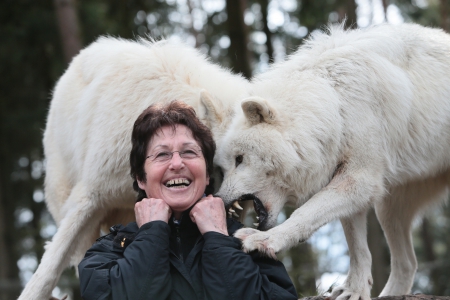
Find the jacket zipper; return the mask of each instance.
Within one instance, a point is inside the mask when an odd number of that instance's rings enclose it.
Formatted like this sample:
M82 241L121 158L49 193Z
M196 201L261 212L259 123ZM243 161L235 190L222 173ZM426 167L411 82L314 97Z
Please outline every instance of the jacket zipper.
M180 261L184 263L184 260L182 251L181 238L179 229L179 225L175 225L176 229L176 233L177 249L177 253L179 257Z

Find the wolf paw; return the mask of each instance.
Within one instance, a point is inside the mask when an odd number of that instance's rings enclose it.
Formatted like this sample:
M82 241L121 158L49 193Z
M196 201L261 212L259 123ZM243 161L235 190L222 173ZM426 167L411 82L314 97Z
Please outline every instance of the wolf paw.
M344 285L333 288L331 295L326 299L329 300L370 300L370 294L368 293L360 292L362 293L352 291L347 287Z
M255 250L257 250L261 253L274 259L277 259L276 254L280 249L279 245L271 234L267 232L262 232L258 230L250 228L244 228L237 231L234 235L238 239L242 240L243 247L243 251L248 252Z

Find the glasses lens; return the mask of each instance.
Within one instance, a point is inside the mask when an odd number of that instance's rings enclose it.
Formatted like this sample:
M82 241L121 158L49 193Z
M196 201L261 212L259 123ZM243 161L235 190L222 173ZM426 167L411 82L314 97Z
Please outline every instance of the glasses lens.
M181 157L187 159L191 159L195 158L199 156L198 151L194 149L186 149L188 150L181 151L179 152Z
M157 162L163 162L167 161L171 159L172 153L170 152L159 152L152 157L154 158L153 160Z

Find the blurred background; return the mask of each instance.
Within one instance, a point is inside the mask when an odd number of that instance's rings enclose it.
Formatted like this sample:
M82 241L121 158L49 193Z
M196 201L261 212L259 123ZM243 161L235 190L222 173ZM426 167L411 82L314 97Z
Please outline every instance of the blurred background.
M448 32L450 28L450 0L183 0L53 0L1 0L0 6L0 299L15 299L36 268L43 253L45 242L51 239L57 229L46 208L42 184L46 172L41 141L53 87L72 59L80 50L102 35L134 39L141 35L156 38L176 38L186 42L209 56L211 60L248 78L267 69L272 62L282 61L300 45L313 32L331 23L345 22L347 28L362 28L383 22L395 23L414 22L429 26L440 27ZM307 242L280 254L301 297L328 292L333 285L344 281L349 263L345 239L340 223L335 221L323 227ZM413 291L437 295L450 295L450 209L448 205L429 209L422 220L417 220L414 233L414 239L419 265ZM373 258L374 285L371 296L375 296L381 291L389 273L389 253L381 230L372 211L369 217L369 242ZM70 299L81 299L74 269L66 269L53 293L56 298L68 294ZM287 209L278 217L281 224L292 212Z

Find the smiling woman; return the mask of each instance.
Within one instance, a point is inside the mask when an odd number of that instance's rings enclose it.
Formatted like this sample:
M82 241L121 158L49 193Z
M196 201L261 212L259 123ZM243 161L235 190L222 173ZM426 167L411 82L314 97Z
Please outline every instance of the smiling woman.
M181 102L174 101L165 106L152 105L141 114L136 121L133 128L132 139L132 149L130 155L131 177L135 179L134 188L138 193L138 201L146 197L144 190L139 186L138 181L146 182L146 167L161 166L159 162L164 161L161 157L164 153L176 150L186 150L190 149L201 150L202 161L206 164L205 169L208 175L213 173L213 160L216 146L209 129L199 121L193 108ZM179 145L183 147L189 146L188 148L170 149L173 145L171 141L173 137L178 137L176 128L180 126L184 127L185 139L186 145ZM213 191L206 182L206 190L202 191L210 195ZM160 144L160 142L164 142L169 144ZM173 152L170 156L172 159Z
M227 219L223 200L208 193L215 149L215 144L208 128L198 120L193 109L182 102L174 101L164 106L150 106L139 116L134 125L132 136L132 150L130 155L131 175L135 181L133 185L138 194L135 210L136 221L125 226L117 225L111 228L111 234L99 239L88 251L79 266L81 292L84 299L297 299L297 293L282 263L259 255L259 253L243 253L241 241L231 236L243 225L230 218Z
M173 214L176 219L180 218L182 213L194 204L203 195L205 188L209 183L209 177L206 171L206 164L205 160L201 155L201 151L190 129L184 125L176 125L174 128L170 126L165 126L155 133L148 146L148 155L144 168L146 176L138 181L139 188L145 191L148 198L153 198L164 199L167 204L171 209Z

